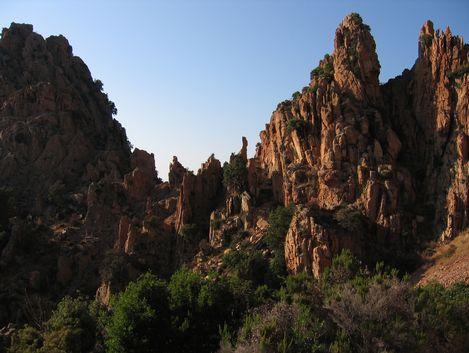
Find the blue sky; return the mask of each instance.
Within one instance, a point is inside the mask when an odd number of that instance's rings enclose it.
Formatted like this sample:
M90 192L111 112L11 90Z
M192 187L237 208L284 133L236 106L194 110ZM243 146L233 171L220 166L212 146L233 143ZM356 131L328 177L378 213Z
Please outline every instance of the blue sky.
M469 33L469 0L414 1L408 0L378 1L222 0L113 1L21 0L0 0L0 25L5 28L12 22L33 23L35 31L45 36L61 33L67 37L74 50L88 65L94 77L104 81L104 88L118 108L117 119L123 124L133 145L154 153L160 176L166 178L169 162L175 154L185 166L196 171L212 152L222 161L227 159L232 151L239 151L242 135L248 138L252 154L260 132L278 103L307 84L310 72L324 55L332 51L335 29L345 15L351 12L359 12L372 30L382 68L379 80L384 81L401 73L404 68L410 68L416 59L418 33L425 20L432 19L436 28L450 26L453 32L467 37Z

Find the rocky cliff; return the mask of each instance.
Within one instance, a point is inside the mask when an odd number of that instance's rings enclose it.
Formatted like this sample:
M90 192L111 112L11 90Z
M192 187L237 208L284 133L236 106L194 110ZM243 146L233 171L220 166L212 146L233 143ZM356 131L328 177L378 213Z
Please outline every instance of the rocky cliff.
M158 178L153 154L135 148L132 153L124 130L112 116L116 109L102 89L102 82L93 79L85 64L73 54L67 40L61 36L44 39L28 25L13 24L2 32L0 43L0 179L2 208L0 248L0 277L5 285L0 292L0 323L25 321L24 302L34 300L51 303L78 290L85 295L95 295L104 302L142 272L149 270L165 278L184 263L204 272L223 272L222 257L230 252L256 248L269 261L282 257L290 273L306 271L318 277L343 248L348 248L369 264L381 260L410 269L420 246L429 240L451 238L468 225L469 128L468 123L468 46L448 29L444 32L434 30L430 21L423 26L419 39L419 56L413 68L383 85L379 83L380 66L370 30L357 13L346 17L336 31L333 54L327 55L312 72L309 85L278 105L260 138L254 157L248 159L246 138L242 140L242 148L223 165L212 154L195 175L173 158L167 183ZM268 247L269 213L279 205L292 205L294 214L276 249Z
M3 29L0 44L0 122L1 126L0 149L0 181L3 187L12 187L17 195L17 202L23 206L26 213L43 213L46 208L55 204L67 192L82 192L89 182L106 177L113 179L119 178L129 170L130 151L124 129L112 116L115 106L102 91L102 83L98 80L94 81L88 69L81 59L73 55L71 46L63 36L52 36L46 39L33 32L32 25L12 24L9 28Z
M336 31L333 54L326 56L312 73L310 85L293 95L293 99L280 104L262 133L256 156L267 177L271 179L277 199L286 205L290 203L313 205L326 210L337 210L344 206L354 209L366 216L373 229L371 242L384 242L384 246L399 244L405 248L411 240L417 242L426 237L452 237L468 225L468 146L468 106L467 79L468 57L467 46L460 37L453 36L448 28L445 32L434 31L431 22L427 22L422 29L419 41L419 56L412 70L406 70L403 75L380 86L378 80L380 67L375 50L375 44L368 27L358 15L348 15ZM338 235L325 240L321 232L306 227L301 236L294 229L297 223L293 222L291 231L287 234L286 257L290 270L320 267L319 262L330 262ZM316 241L316 247L304 244Z

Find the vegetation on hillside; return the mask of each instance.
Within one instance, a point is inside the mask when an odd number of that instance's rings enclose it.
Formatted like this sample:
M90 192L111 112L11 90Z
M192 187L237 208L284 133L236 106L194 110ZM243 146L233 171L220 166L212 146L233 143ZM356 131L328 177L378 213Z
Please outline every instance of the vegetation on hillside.
M60 303L50 319L40 329L28 325L15 333L8 353L27 352L33 353L54 352L220 352L224 353L259 352L370 352L467 352L467 331L469 324L469 284L458 283L447 289L436 283L417 288L410 286L406 277L400 277L396 271L379 264L371 271L363 266L349 251L343 251L318 281L305 274L284 277L277 288L271 287L267 282L257 283L240 271L225 275L211 274L204 277L186 268L179 270L166 282L149 273L143 275L112 300L110 308L106 309L94 302L83 299L66 297ZM279 210L271 217L284 219Z
M234 189L238 191L242 191L246 188L247 180L247 170L246 163L242 156L238 155L233 155L230 162L225 162L223 166L223 183L225 187Z

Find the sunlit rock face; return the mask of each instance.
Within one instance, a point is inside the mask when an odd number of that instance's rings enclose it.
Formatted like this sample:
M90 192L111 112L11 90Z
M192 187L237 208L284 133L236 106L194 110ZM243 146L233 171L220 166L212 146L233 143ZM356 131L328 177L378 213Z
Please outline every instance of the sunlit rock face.
M324 209L334 210L341 205L351 205L362 212L376 227L377 235L399 242L402 237L420 237L424 232L445 238L453 236L468 225L468 92L467 75L459 74L468 64L468 50L461 37L453 36L448 28L445 32L434 31L431 22L427 22L422 29L419 41L419 56L414 67L381 87L378 81L380 66L375 50L375 44L367 26L355 14L346 17L337 30L332 55L326 55L317 69L313 70L310 85L294 95L292 100L280 103L265 130L261 132L261 143L257 149L256 159L272 184L273 194L281 203L309 204ZM290 244L286 248L287 261L294 272L305 264L296 265ZM311 248L309 257L314 258Z

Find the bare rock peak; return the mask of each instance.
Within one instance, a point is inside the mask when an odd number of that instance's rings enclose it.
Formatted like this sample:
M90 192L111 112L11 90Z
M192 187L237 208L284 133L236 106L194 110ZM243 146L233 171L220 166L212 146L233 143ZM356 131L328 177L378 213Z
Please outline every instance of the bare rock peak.
M434 26L432 21L431 20L427 20L422 27L420 33L423 34L428 34L433 35L434 33Z

